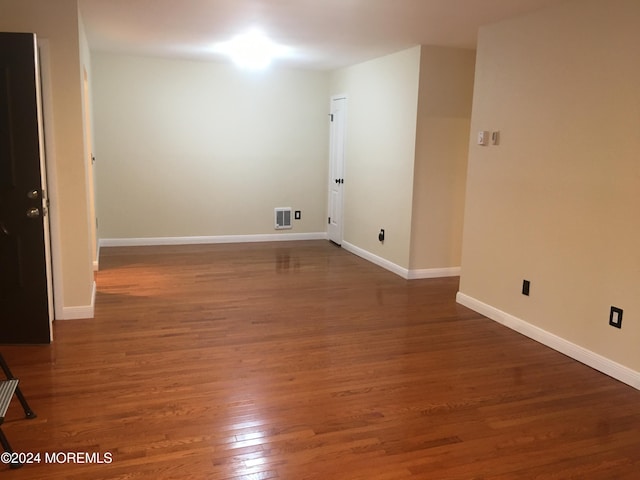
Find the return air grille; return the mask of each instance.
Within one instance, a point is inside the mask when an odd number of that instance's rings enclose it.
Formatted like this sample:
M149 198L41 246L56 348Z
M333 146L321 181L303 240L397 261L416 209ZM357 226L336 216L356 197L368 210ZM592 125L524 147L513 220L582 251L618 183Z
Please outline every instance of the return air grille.
M285 208L275 208L275 229L292 229L291 221L292 215L291 216L292 209L289 207Z

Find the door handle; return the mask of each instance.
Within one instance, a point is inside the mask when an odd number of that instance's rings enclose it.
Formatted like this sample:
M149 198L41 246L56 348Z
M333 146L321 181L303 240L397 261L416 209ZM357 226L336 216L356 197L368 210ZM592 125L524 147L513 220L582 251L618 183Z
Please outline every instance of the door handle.
M34 189L27 192L27 198L31 200L35 200L39 199L39 191Z
M3 222L0 221L0 232L5 235L8 236L10 235L10 233Z
M27 217L32 219L40 217L40 212L39 208L33 207L28 209L27 208L26 215Z

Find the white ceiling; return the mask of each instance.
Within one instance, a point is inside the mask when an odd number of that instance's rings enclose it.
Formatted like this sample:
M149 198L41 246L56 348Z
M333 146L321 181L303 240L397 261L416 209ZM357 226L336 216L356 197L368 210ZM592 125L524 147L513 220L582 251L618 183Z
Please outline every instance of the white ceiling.
M317 69L332 69L361 62L420 44L474 48L479 26L528 13L566 0L80 0L80 6L91 50L206 60L222 60L211 48L213 44L224 41L250 28L259 27L276 42L293 48L293 57L279 61L290 66Z

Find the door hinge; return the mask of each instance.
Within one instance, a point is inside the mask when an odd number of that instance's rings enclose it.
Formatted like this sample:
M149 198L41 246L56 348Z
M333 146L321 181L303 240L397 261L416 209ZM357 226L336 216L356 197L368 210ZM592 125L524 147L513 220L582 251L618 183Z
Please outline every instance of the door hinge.
M332 123L334 120L334 114L329 114L330 120Z
M332 223L331 222L331 217L328 217L328 224Z

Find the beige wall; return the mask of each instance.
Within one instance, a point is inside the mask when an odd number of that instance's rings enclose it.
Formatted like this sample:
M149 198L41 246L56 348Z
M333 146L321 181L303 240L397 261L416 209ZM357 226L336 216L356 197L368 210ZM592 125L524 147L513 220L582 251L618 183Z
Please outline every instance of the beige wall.
M57 237L52 239L54 250L60 268L54 280L57 284L55 290L61 297L56 297L56 313L62 308L90 306L93 282L89 232L87 226L87 198L85 181L84 148L83 142L82 89L80 72L78 11L76 0L22 0L17 2L13 0L0 0L0 31L34 32L40 37L49 41L51 71L50 76L53 95L48 101L53 112L53 123L46 126L48 134L53 136L50 140L54 146L55 159L47 159L55 162L55 175L50 176L49 181L55 183L49 190L57 192L51 199L51 208L58 219Z
M416 138L416 123L420 61L420 46L333 72L330 93L348 95L346 137L344 205L344 241L401 267L408 268L410 247L413 178ZM386 239L383 245L378 240L378 233L381 228L385 229Z
M475 62L475 50L424 46L421 50L420 79L413 194L413 206L410 265L411 269L430 269L460 267L461 257L466 171L467 163Z
M328 140L328 74L321 72L275 69L260 73L245 72L226 64L126 56L94 52L93 65L97 205L101 238L177 237L285 233L325 232ZM273 208L289 206L302 211L302 221L293 221L293 230L274 230Z
M525 17L482 28L479 37L473 113L471 130L502 130L501 146L480 147L470 144L462 268L460 292L636 371L640 371L640 298L638 284L640 273L640 133L640 55L640 3L636 0L582 0L570 2ZM607 324L611 304L624 309L623 329L618 331ZM520 295L522 279L531 280L531 297Z

